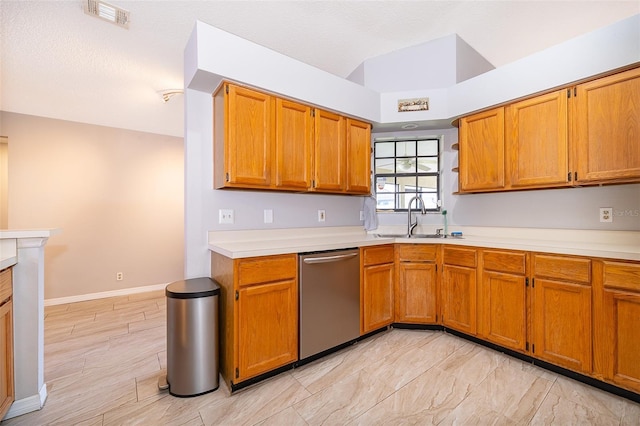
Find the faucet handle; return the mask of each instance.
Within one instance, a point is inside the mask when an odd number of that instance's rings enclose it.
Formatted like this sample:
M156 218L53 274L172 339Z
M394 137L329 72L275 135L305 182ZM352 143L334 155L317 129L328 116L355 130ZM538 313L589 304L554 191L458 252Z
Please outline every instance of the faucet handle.
M437 230L436 228L436 235L442 235L443 228L442 230L442 228L438 228Z

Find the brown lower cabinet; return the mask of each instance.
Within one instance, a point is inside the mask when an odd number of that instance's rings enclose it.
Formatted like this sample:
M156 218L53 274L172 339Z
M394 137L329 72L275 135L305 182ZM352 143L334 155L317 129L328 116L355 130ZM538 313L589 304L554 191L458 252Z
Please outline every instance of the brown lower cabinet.
M591 373L592 345L591 262L588 258L541 254L532 254L533 279L532 284L532 322L533 326L532 343L532 353L535 357L569 369L583 373Z
M435 245L411 244L398 244L395 251L396 267L396 273L394 299L395 322L411 324L434 324L438 322L438 267L437 263L439 246Z
M220 316L220 336L221 340L220 371L227 384L233 389L234 385L294 362L298 360L298 287L297 256L292 254L235 259L231 259L216 253L212 253L211 276L221 285Z
M394 245L382 245L380 246L364 247L360 249L361 269L360 289L361 307L361 335L390 325L394 320Z
M479 336L487 340L510 349L525 352L527 347L527 260L527 254L523 252L504 250L494 250L484 249L479 252L481 259L481 267L479 291Z
M14 401L14 381L13 358L13 315L12 292L12 274L11 267L0 271L0 420L4 417Z
M445 246L443 250L443 267L441 288L442 300L442 319L443 325L470 335L475 335L477 328L477 253L475 248L468 248Z
M600 379L631 390L640 393L640 263L609 261L594 261L594 326L594 374Z

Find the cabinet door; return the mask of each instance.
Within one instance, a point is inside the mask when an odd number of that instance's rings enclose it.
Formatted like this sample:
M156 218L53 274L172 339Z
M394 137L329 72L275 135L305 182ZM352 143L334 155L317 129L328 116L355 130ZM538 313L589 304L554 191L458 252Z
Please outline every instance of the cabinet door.
M394 263L363 267L362 290L362 322L361 333L363 334L387 326L393 322L394 304L393 294L394 270Z
M506 150L508 154L507 172L510 187L536 187L568 185L568 130L567 95L565 89L519 102L510 105L506 110Z
M346 121L346 152L347 172L346 191L350 193L363 194L369 194L371 178L370 174L371 152L371 137L370 124L347 118Z
M395 295L395 322L406 323L429 324L435 324L437 321L437 272L436 265L432 263L402 262L398 265L399 271L397 285Z
M13 334L12 311L12 302L10 301L0 307L0 419L2 419L10 407L14 400L14 387L13 364Z
M297 286L295 278L267 284L263 284L246 287L239 290L237 317L237 347L236 378L238 382L258 375L282 366L297 360L298 338L298 307Z
M535 278L533 289L533 345L533 355L557 365L581 372L590 372L592 355L591 346L592 341L591 310L591 287L583 285Z
M273 123L274 117L272 104L273 100L270 96L250 89L232 85L228 85L225 134L224 155L226 162L225 167L229 186L237 185L242 186L268 187L271 182L271 146Z
M594 265L594 324L598 325L594 330L594 370L602 379L636 392L640 392L640 327L638 327L640 319L640 262L625 262L597 261Z
M477 307L476 294L477 289L476 284L476 269L467 267L447 265L444 264L442 278L442 296L443 300L442 309L442 320L444 325L471 335L475 335L477 330L477 322L476 311Z
M325 192L344 192L346 185L345 171L346 161L345 118L339 115L318 109L315 110L314 131L314 190Z
M576 131L572 141L575 145L576 162L574 167L577 172L577 182L607 181L611 180L640 181L640 106L639 95L640 91L640 68L631 70L582 84L576 87L576 96L573 100L575 127Z
M313 126L312 107L277 98L276 103L275 183L276 187L281 189L308 190L311 185L313 132Z
M460 119L459 138L459 177L460 191L465 192L498 190L505 188L505 159L504 152L505 148L504 139L504 108L500 107Z
M608 339L605 350L611 359L605 372L605 377L620 386L631 389L636 392L640 392L640 293L634 293L612 290L605 290L603 299L604 311L604 321L602 325L607 331L606 335Z
M482 335L488 340L505 347L517 350L524 351L526 344L526 292L525 277L521 276L491 271L484 271L482 275Z

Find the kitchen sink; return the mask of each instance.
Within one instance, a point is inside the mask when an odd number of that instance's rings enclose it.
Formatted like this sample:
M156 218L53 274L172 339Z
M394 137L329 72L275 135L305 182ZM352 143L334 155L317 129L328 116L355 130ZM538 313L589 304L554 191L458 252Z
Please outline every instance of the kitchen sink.
M404 234L375 234L376 237L383 238L444 238L445 236L441 234L414 234L410 235Z
M440 234L414 234L410 235L404 234L375 234L376 237L383 238L436 238L440 239L441 238L452 238L461 239L461 236L455 236Z

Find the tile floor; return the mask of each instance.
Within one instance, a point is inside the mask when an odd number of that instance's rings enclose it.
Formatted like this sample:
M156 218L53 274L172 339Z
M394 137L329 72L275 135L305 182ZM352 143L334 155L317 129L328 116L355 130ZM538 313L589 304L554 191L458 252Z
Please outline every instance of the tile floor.
M640 405L563 377L443 332L394 329L377 335L327 357L255 385L231 396L223 381L218 391L195 398L177 398L157 389L158 377L166 373L166 304L163 292L149 293L48 307L45 313L45 378L48 388L48 398L42 410L2 422L2 426L55 424L64 425L170 424L183 425L327 425L484 424L640 425Z

